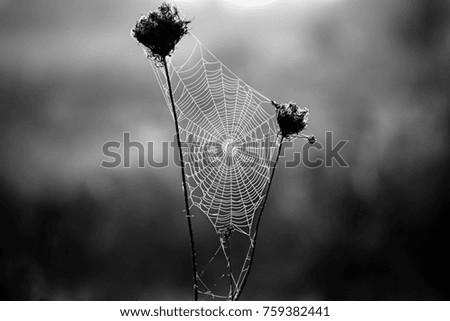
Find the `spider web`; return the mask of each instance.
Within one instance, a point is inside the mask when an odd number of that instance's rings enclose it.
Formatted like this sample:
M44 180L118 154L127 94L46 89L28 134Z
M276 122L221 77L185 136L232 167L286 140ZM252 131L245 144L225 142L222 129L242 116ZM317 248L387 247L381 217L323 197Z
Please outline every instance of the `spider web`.
M275 112L270 100L247 84L223 64L194 35L188 34L179 44L173 56L168 59L168 66L183 148L183 157L185 162L187 185L191 210L194 206L205 215L215 229L220 241L219 246L206 266L198 276L201 283L206 289L203 293L216 298L230 298L234 289L238 289L247 271L249 256L253 248L255 214L265 196L265 190L270 178L272 161L279 144L278 137L279 128L276 121ZM205 271L220 252L224 255L231 282L228 296L214 295L201 278ZM237 276L231 274L231 258L228 240L234 230L247 237L250 242ZM163 69L152 65L170 111L172 113L167 81Z
M225 229L236 230L249 236L255 213L263 198L264 190L269 179L271 160L277 145L278 127L270 100L245 83L226 67L194 36L190 35L190 46L189 55L178 54L179 47L168 63L169 71L178 118L181 138L185 142L183 152L186 165L188 188L191 204L201 210L208 218L218 233ZM161 88L164 93L170 111L172 111L169 98L168 87L163 69L154 67ZM188 43L184 42L178 46L182 47Z

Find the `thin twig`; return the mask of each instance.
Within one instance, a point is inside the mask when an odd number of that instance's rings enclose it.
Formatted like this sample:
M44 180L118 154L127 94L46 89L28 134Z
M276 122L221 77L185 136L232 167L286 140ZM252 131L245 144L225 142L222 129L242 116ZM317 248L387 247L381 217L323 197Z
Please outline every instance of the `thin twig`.
M188 197L187 187L185 175L185 168L181 144L179 129L178 120L174 102L171 84L168 70L166 58L165 57L163 63L167 80L174 119L175 127L178 146L182 177L186 214L189 232L191 248L192 266L193 282L194 300L198 302L198 290L197 275L196 252L192 224L189 206Z
M232 271L231 255L231 251L230 247L229 240L230 235L224 235L220 237L220 240L221 244L227 263L228 274L229 280L229 289L228 300L232 301L233 300L234 290L234 283Z
M257 238L259 227L264 210L269 193L273 180L273 179L281 151L284 137L282 135L281 137L278 150L276 159L273 165L271 174L267 190L256 225L254 235L250 242L252 242L250 246L251 250L250 257L246 259L248 259L248 266L241 285L236 287L236 292L233 300L237 301L240 295L241 295L245 285L252 266L255 250L256 250Z

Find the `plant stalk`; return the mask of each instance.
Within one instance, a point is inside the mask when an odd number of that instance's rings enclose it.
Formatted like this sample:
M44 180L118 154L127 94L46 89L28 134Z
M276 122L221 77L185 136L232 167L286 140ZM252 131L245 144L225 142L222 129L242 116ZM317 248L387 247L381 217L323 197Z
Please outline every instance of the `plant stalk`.
M227 300L231 301L233 300L234 290L234 284L232 271L231 258L231 251L229 241L229 236L223 236L220 241L227 263L228 274L229 280L229 291L228 298Z
M166 57L164 57L163 63L169 90L169 94L171 102L174 119L180 161L183 187L187 221L188 225L190 241L191 248L192 266L193 288L194 296L194 300L198 302L198 289L197 274L196 253L196 249L194 241L194 237L192 223L189 206L186 178L185 171L185 167L181 145L180 135L177 115L173 96L171 83L168 70Z
M234 298L235 302L239 297L241 295L249 275L253 261L254 255L256 249L257 239L259 227L264 210L269 193L273 180L278 161L279 161L279 157L281 153L282 145L284 137L282 135L281 137L278 150L276 159L273 165L271 174L266 194L261 209L260 214L256 223L254 235L252 239L253 244L249 245L251 250L247 270L242 281L241 286L237 287L236 292Z

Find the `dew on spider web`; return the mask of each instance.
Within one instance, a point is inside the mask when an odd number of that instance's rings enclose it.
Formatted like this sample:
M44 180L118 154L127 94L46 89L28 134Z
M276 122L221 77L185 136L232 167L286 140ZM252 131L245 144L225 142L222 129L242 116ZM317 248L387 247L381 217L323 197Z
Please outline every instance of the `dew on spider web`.
M248 266L247 256L253 245L252 238L255 222L255 216L262 201L270 177L272 160L278 147L278 126L276 121L275 112L270 100L248 85L220 62L196 37L190 34L179 43L175 52L168 62L168 66L179 123L181 141L185 143L183 155L185 161L187 185L191 207L202 213L212 227L216 242L206 241L210 248L197 252L208 253L204 262L199 259L199 279L202 293L208 298L227 298L228 292L226 282L230 283L229 270L230 266L233 275L230 287L238 288ZM164 71L152 65L170 111L172 113L167 83ZM227 243L221 242L224 231L230 231Z

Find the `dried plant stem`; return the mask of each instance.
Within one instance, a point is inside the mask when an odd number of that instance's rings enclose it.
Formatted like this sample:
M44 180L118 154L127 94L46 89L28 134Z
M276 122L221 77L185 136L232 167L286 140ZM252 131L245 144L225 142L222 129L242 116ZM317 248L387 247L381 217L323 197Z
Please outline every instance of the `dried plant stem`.
M252 244L250 245L249 252L251 252L247 254L247 261L248 259L247 268L245 274L240 286L238 284L233 300L238 300L239 296L241 295L249 275L253 261L254 255L256 249L257 239L259 227L264 210L269 193L273 180L278 161L281 153L282 145L284 137L282 135L281 137L277 154L276 159L273 165L271 174L266 193L256 225L254 235L252 239Z
M233 300L234 290L234 283L232 271L231 256L231 251L229 241L229 236L225 236L220 239L222 250L223 248L225 258L226 258L228 272L229 282L229 289L228 300L231 301Z
M197 273L196 254L196 250L194 241L194 237L191 218L189 206L187 187L186 180L185 171L185 167L181 145L179 129L178 120L174 102L171 84L168 70L166 57L164 58L163 63L167 80L172 108L172 111L174 119L180 161L182 175L182 179L183 187L187 221L188 225L190 241L191 248L192 266L193 287L194 295L194 300L198 302L198 290Z

